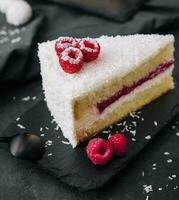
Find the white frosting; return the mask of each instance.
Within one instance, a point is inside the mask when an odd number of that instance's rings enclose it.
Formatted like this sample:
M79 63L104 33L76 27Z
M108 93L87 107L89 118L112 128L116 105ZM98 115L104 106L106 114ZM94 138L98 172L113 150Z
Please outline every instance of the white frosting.
M58 58L55 51L55 41L47 42L39 44L39 50L38 54L40 59L42 80L47 104L56 121L61 128L65 137L69 139L74 148L76 145L76 141L74 135L73 104L73 99L79 96L86 94L90 91L107 83L116 76L118 77L122 77L133 70L151 56L155 56L160 50L170 43L174 43L174 39L173 35L142 35L119 36L111 37L103 36L97 39L101 47L101 52L98 59L86 64L85 64L80 72L76 74L68 74L63 71L59 65Z
M41 53L43 50L44 57L49 58L45 61L51 64L49 66L47 69L44 69L48 75L53 77L54 81L60 85L60 90L67 94L73 98L77 97L89 92L91 90L106 83L112 79L116 76L119 77L120 76L122 77L128 73L133 70L144 61L148 58L156 54L163 48L168 44L174 41L173 35L144 35L137 35L121 36L111 37L103 36L97 39L101 47L101 52L98 58L94 61L85 64L80 72L75 74L71 74L65 73L59 65L59 61L54 48L54 41L43 43L38 46Z
M0 0L0 11L6 14L6 16L7 22L16 26L22 25L23 24L29 21L29 20L32 16L32 9L30 5L26 2L22 0Z

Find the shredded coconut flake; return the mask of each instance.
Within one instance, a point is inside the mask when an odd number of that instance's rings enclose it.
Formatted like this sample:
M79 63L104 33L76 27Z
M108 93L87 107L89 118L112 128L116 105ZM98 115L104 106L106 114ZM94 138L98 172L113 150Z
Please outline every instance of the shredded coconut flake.
M176 186L172 188L175 190L179 187L178 186Z
M30 100L30 96L26 96L28 97L24 97L20 100L25 101L29 101Z
M69 145L70 143L71 142L65 141L60 141L64 144Z
M145 137L146 140L150 140L151 138L151 136L149 135Z
M26 127L20 124L17 124L18 127L22 129L26 129Z
M142 171L142 175L144 178L145 174L144 171Z
M20 117L18 117L17 116L16 121L19 121L20 119Z
M168 159L167 162L168 163L172 163L173 160L172 159Z
M50 140L47 140L46 143L47 146L52 146L53 144L54 143Z
M168 152L164 152L164 155L170 155L170 153Z
M144 189L145 192L148 193L153 191L152 185L143 185Z
M33 95L32 100L36 100L37 98L38 97L34 96Z
M59 130L59 126L58 125L53 129L57 131Z
M108 134L109 132L109 130L103 130L102 133Z
M21 37L18 37L11 40L11 42L12 44L17 43L21 41Z
M157 121L154 121L154 125L157 126L158 126L158 125Z
M136 134L136 130L130 130L130 132L134 137Z
M174 178L178 177L174 174L170 176L174 177L172 178Z

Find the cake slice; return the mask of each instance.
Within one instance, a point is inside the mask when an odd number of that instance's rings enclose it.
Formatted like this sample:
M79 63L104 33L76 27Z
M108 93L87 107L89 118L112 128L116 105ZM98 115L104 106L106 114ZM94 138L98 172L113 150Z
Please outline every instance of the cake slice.
M65 73L60 66L58 57L55 51L55 41L50 41L39 44L39 50L38 54L40 59L42 80L45 96L49 110L56 121L61 128L64 135L74 147L82 141L93 136L99 131L112 124L124 118L131 112L141 108L166 92L174 88L172 73L174 66L174 59L173 55L174 49L174 39L173 35L162 35L154 34L150 35L136 34L138 35L120 36L113 37L105 36L95 39L99 44L101 48L99 56L96 60L84 64L84 66L78 73L72 74Z

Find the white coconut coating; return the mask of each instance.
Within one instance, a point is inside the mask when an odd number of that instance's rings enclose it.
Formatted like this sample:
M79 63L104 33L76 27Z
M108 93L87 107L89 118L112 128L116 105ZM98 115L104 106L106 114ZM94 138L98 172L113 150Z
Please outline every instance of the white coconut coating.
M85 95L99 87L102 87L115 77L123 77L127 74L133 71L147 59L158 54L162 48L169 44L174 42L174 35L160 35L156 34L152 35L146 35L140 34L136 35L119 36L113 37L103 36L96 39L101 47L101 51L99 57L94 61L84 64L83 69L79 72L75 74L69 74L64 72L59 64L59 60L55 51L55 41L50 41L39 44L39 50L38 54L40 59L42 80L43 87L48 107L56 121L61 128L65 137L69 139L74 148L77 144L74 133L73 104L73 99Z
M19 26L24 24L29 21L32 16L32 9L31 7L27 2L19 0L14 0L8 7L6 11L6 14L7 22L16 26Z

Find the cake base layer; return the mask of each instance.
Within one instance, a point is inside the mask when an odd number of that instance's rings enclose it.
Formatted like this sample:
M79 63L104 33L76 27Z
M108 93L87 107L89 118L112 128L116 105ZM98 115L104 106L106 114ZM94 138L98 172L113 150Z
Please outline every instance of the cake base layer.
M110 112L106 113L103 117L97 120L92 124L85 128L76 130L76 142L78 143L85 140L86 138L93 137L97 132L114 123L121 120L126 117L129 113L137 110L141 108L145 105L149 103L163 94L169 90L173 89L174 88L173 79L170 73L169 75L164 78L160 82L149 88L137 93L137 95L136 95L128 101L124 101L121 105L121 102L115 109Z

